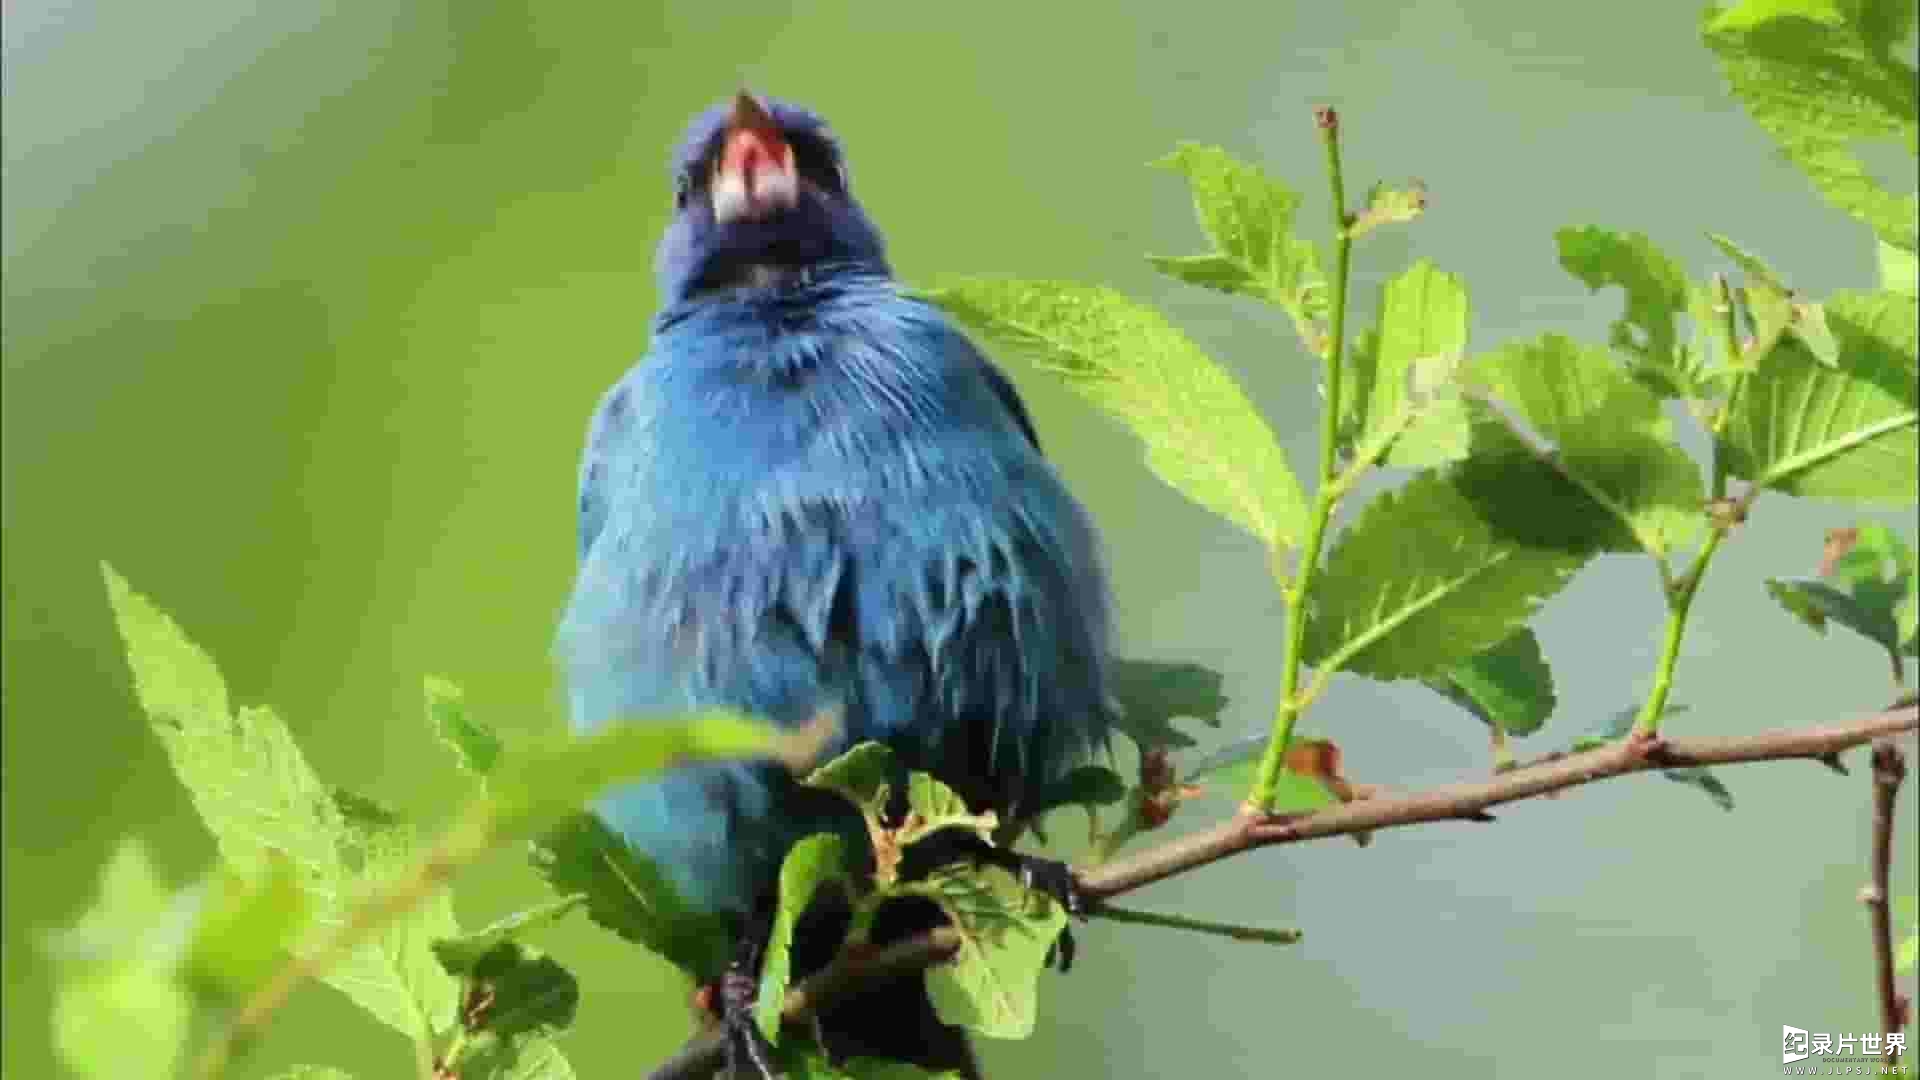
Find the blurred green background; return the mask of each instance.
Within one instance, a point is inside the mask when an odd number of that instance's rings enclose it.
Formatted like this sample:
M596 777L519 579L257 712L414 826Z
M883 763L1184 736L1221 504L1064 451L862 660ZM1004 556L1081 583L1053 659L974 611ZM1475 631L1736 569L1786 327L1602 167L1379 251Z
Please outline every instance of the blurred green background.
M513 733L562 724L547 647L572 566L574 467L589 407L645 345L652 243L667 214L664 152L689 114L742 82L821 107L851 145L856 188L888 233L903 277L983 272L1102 280L1161 303L1236 371L1302 463L1311 460L1315 376L1280 318L1155 279L1141 254L1199 249L1182 183L1141 165L1183 138L1221 142L1307 189L1309 234L1326 218L1310 105L1344 109L1350 184L1418 175L1433 192L1429 218L1364 244L1356 266L1363 317L1378 283L1415 254L1465 275L1475 293L1477 346L1556 328L1600 339L1619 296L1590 297L1555 264L1552 229L1585 222L1646 231L1700 274L1722 266L1702 232L1734 235L1815 294L1873 282L1869 233L1824 206L1723 91L1688 3L1411 5L877 4L238 3L20 2L5 15L4 761L6 1075L53 1077L37 933L75 915L120 834L140 834L178 883L202 871L212 848L133 705L96 566L109 559L213 652L242 700L280 705L323 775L433 820L461 786L419 717L422 673L453 677L484 716ZM1307 929L1306 944L1282 952L1100 923L1084 928L1080 973L1046 982L1039 1035L986 1049L996 1075L1233 1076L1318 1071L1435 1076L1749 1076L1773 1067L1780 1024L1847 1032L1875 1027L1862 911L1868 781L1780 764L1732 771L1733 815L1680 786L1642 778L1508 811L1496 827L1436 827L1246 857L1143 893L1140 904ZM1230 672L1231 730L1270 715L1282 614L1254 543L1158 485L1127 437L1031 370L1015 367L1055 457L1109 536L1127 653L1202 662ZM1815 639L1771 604L1760 577L1813 571L1824 528L1851 520L1845 508L1771 499L1707 580L1676 691L1686 732L1737 732L1873 709L1890 698L1884 659L1863 642ZM1647 564L1610 558L1592 566L1541 620L1563 707L1536 747L1560 744L1643 691L1661 605ZM684 1037L686 989L667 968L580 921L550 939L587 988L568 1052L585 1078L635 1076ZM1423 690L1346 680L1310 721L1340 739L1356 777L1410 788L1485 769L1479 725ZM400 1039L319 986L300 992L243 1076L299 1060L397 1077L409 1060ZM503 856L462 883L457 906L470 925L518 907L543 889L517 859ZM1231 808L1226 799L1190 808L1179 826Z

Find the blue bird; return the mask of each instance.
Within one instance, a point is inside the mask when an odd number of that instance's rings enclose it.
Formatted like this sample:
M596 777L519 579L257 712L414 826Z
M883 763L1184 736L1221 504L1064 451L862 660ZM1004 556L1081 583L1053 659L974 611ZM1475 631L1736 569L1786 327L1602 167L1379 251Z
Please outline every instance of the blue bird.
M814 112L744 93L697 116L672 161L676 210L657 251L661 298L648 354L604 395L593 416L579 478L579 569L558 636L576 730L699 707L733 707L791 726L837 708L845 746L877 739L908 767L935 773L975 806L1017 821L1037 813L1046 787L1105 746L1114 710L1106 693L1110 596L1094 524L1043 456L1029 415L1011 383L940 310L908 295L893 279L879 231L853 196L839 143ZM740 956L718 984L735 1067L770 1072L748 1009L782 856L802 836L837 829L864 849L864 831L849 807L760 762L692 765L605 797L594 809L612 829L661 866L688 902L738 921ZM959 1031L936 1031L923 993L910 995L916 1015L900 1020L901 994L874 993L822 1019L829 1044L978 1074ZM1077 907L1071 877L1062 865L985 846L968 854L1026 872L1028 881ZM804 929L795 962L823 963L834 943ZM900 935L933 925L923 913L895 926Z

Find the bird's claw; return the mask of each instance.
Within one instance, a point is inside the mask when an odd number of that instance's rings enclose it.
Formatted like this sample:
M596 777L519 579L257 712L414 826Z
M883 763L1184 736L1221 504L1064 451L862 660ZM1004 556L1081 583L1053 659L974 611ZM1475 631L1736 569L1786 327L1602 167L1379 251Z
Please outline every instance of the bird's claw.
M1089 906L1070 867L1064 862L1021 853L1018 857L1018 876L1023 886L1032 891L1043 893L1057 902L1070 916L1083 919L1087 917ZM1064 973L1070 970L1076 953L1076 944L1070 927L1063 927L1055 943L1049 946L1046 962L1050 967L1058 960L1058 970Z
M758 1026L753 1011L758 991L757 979L736 967L721 977L719 998L726 1050L725 1076L730 1079L778 1080L779 1075L772 1066L773 1048Z

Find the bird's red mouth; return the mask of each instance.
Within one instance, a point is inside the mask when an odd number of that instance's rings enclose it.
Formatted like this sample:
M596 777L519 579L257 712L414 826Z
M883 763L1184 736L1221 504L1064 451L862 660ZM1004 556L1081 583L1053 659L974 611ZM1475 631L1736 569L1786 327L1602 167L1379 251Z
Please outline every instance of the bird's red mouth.
M799 192L793 150L780 132L777 121L753 95L743 90L735 100L714 171L711 188L715 220L723 224L740 220L761 220L796 204Z

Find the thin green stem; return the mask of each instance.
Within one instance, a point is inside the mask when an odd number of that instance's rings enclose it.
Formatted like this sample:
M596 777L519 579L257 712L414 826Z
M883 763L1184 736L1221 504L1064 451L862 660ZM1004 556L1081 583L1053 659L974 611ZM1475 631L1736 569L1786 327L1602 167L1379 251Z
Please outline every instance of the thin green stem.
M1672 687L1680 650L1692 604L1704 574L1721 544L1734 526L1733 522L1716 523L1706 542L1685 575L1668 590L1668 610L1663 643L1652 687L1635 721L1635 732L1650 736L1657 733Z
M1282 945L1298 943L1304 936L1298 928L1263 928L1120 908L1103 904L1094 912L1098 918L1119 922L1186 930L1226 937L1236 940Z
M1349 229L1340 152L1338 118L1332 107L1323 107L1315 114L1325 153L1332 200L1331 211L1334 228L1335 268L1331 286L1328 345L1323 352L1325 388L1315 502L1296 573L1284 589L1288 619L1280 693L1272 735L1257 771L1247 802L1254 812L1263 815L1271 811L1288 747L1298 718L1306 703L1298 698L1307 605L1316 578L1327 528L1343 486L1337 482L1337 450L1344 368L1345 323L1352 240Z

